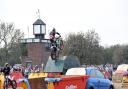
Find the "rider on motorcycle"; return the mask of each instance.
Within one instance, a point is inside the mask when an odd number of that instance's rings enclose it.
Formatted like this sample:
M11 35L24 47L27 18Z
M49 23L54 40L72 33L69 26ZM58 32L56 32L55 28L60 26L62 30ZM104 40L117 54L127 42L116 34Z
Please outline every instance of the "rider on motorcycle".
M15 78L11 76L11 69L9 64L7 63L5 63L5 65L2 71L4 74L5 79L4 83L4 87L3 85L4 89L8 89L8 85L9 87L11 85L13 89L16 89L17 87L16 81L12 79Z
M50 34L50 38L51 46L50 44L51 48L51 57L52 59L56 59L56 57L59 57L60 50L64 49L63 48L63 41L60 34L58 32L57 33L55 28L54 27L53 29L50 33L49 36Z

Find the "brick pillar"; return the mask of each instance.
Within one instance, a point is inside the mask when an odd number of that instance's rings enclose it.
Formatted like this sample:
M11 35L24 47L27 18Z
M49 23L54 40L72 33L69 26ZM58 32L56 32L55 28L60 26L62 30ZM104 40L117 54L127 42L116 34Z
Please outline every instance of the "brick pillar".
M46 51L45 47L45 43L28 43L27 46L28 53L28 57L32 60L32 64L37 65L35 64L40 65L43 63L44 65L45 66L49 56L49 52Z

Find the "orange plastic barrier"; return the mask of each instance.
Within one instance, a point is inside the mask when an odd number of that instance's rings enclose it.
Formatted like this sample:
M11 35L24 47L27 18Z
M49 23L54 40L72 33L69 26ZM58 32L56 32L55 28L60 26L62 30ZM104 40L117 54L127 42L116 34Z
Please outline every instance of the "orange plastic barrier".
M88 76L62 76L62 78L61 76L62 80L58 82L48 82L48 89L85 89L86 85L86 82L88 78Z
M28 79L20 79L19 82L21 83L21 87L24 89L30 89L30 85L29 84Z
M23 89L28 89L27 86L28 85L24 82L22 82L21 85L22 88L23 86Z

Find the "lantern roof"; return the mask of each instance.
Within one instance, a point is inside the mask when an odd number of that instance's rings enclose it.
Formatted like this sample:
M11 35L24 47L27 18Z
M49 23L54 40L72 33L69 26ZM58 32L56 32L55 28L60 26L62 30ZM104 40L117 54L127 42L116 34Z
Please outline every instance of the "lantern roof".
M41 19L37 19L33 24L34 25L46 25Z

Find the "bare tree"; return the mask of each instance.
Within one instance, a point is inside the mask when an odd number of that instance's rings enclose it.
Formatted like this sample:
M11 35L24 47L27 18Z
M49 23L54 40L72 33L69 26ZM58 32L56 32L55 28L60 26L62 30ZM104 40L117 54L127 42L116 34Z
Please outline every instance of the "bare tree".
M0 25L0 45L1 51L0 49L1 53L2 54L0 54L2 58L1 60L6 62L7 61L10 59L10 55L12 51L16 48L17 49L19 48L17 48L19 43L18 44L18 40L22 38L24 34L18 29L15 29L15 27L13 23L9 23L1 22ZM14 54L17 55L17 53Z
M128 46L126 45L120 45L114 50L112 60L113 58L114 63L119 64L124 63L128 63Z
M103 62L100 60L103 60L102 54L102 50L99 44L99 38L98 34L94 31L92 30L90 30L86 33L84 33L80 32L76 34L75 33L69 34L65 41L65 44L63 52L64 55L73 55L77 56L80 60L81 64L85 63L90 64L96 64L94 63L98 64L99 62Z

